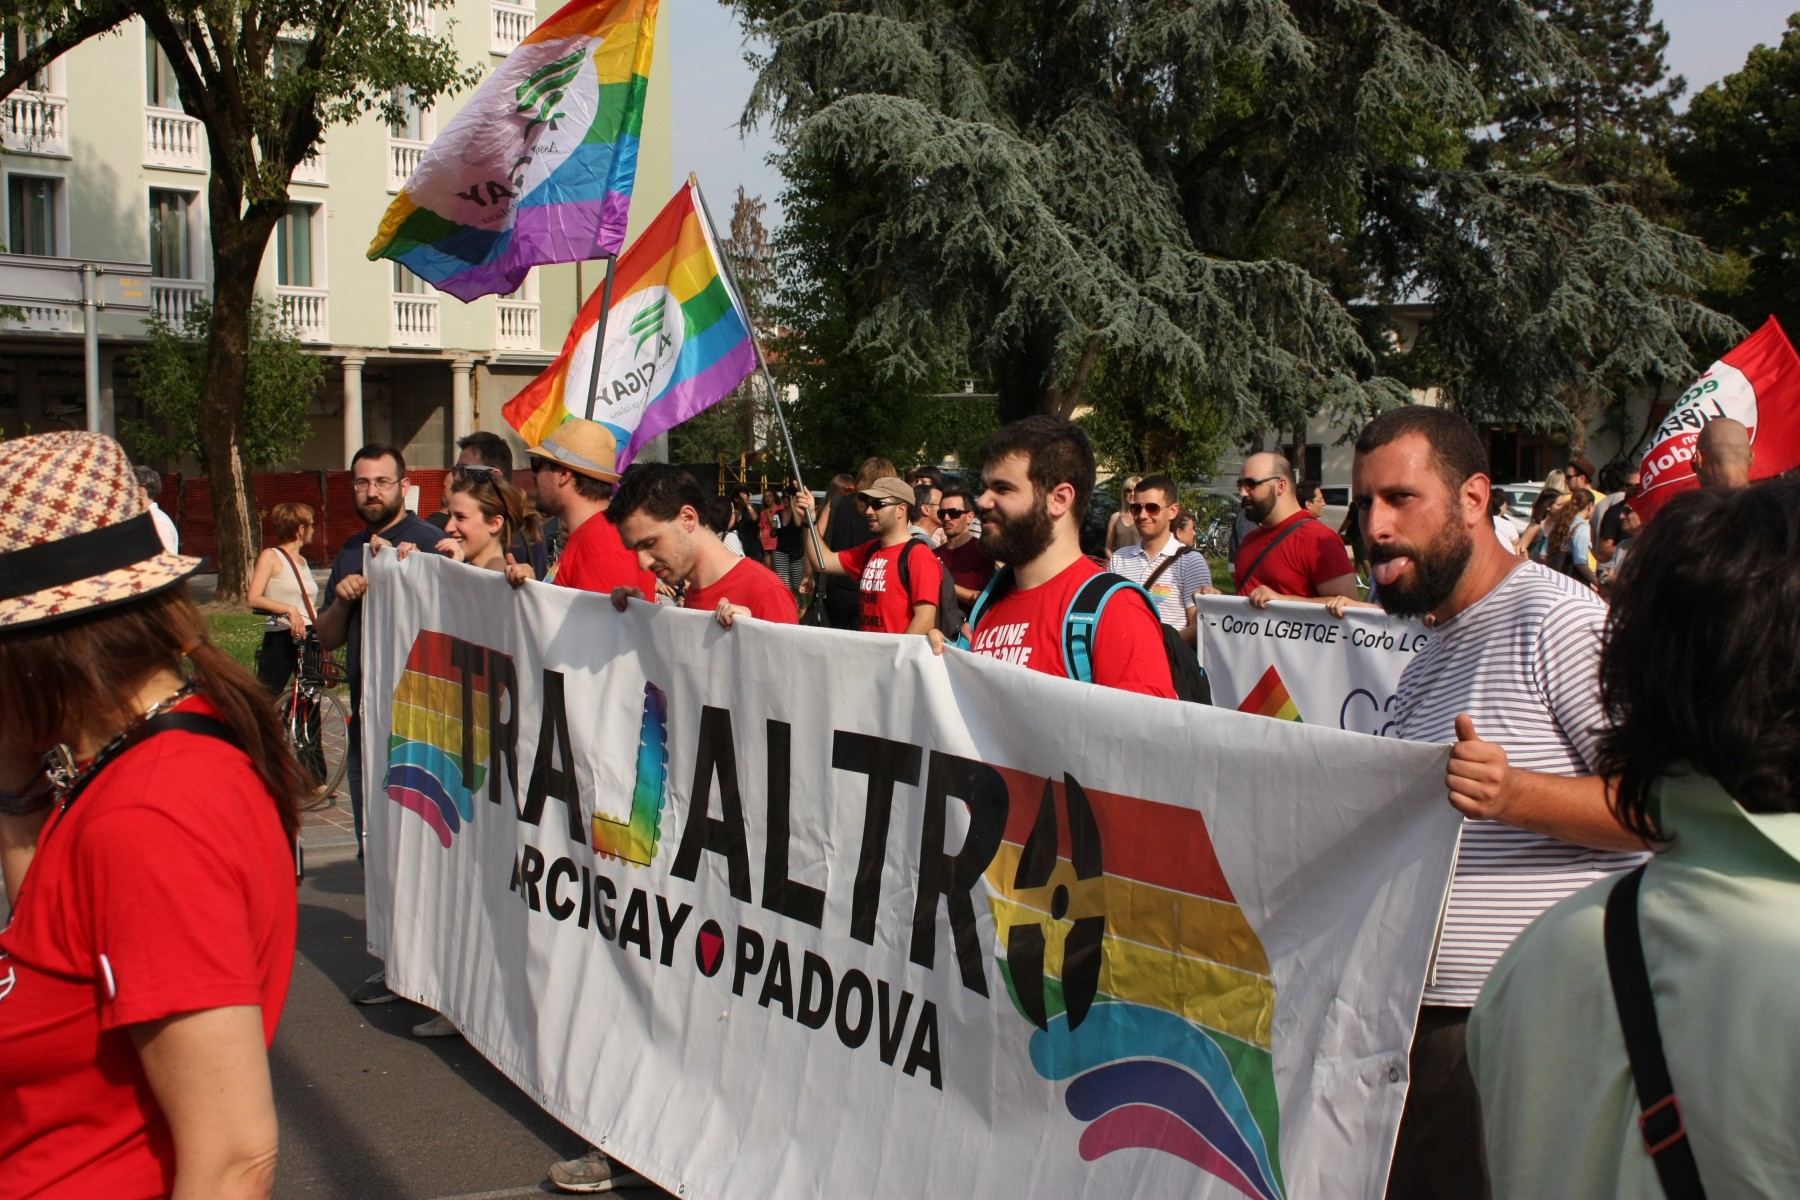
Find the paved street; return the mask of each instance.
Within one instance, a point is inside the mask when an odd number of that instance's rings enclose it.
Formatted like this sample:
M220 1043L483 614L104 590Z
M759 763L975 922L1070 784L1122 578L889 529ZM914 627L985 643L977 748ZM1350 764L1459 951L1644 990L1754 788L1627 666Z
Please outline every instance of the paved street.
M298 954L293 982L271 1061L283 1134L276 1200L448 1200L499 1200L553 1192L544 1177L550 1162L582 1153L586 1143L544 1113L460 1038L414 1039L408 1030L429 1013L407 1000L368 1008L349 1004L347 992L380 966L364 952L362 880L343 813L344 833L334 833L336 809L307 818L307 877L300 890ZM626 1193L647 1199L664 1195L654 1188Z

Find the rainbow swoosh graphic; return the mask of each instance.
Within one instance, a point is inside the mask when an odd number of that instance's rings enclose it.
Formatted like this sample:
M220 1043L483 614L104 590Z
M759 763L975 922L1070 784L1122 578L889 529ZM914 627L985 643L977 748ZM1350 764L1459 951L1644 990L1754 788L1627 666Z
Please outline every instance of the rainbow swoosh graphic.
M1277 719L1301 722L1301 716L1284 682L1272 664L1239 706L1239 711L1261 715Z
M489 651L444 634L424 630L417 636L394 694L385 789L390 799L424 819L446 849L451 845L454 835L474 818L474 797L492 766L490 730L497 714L490 712ZM463 647L465 661L458 662L457 647Z
M626 821L619 821L596 814L592 821L592 845L598 854L639 865L649 865L654 859L660 839L661 817L666 797L668 768L667 695L654 684L647 681L630 815Z
M1278 1153L1278 1110L1270 1041L1275 992L1265 949L1230 891L1200 812L1127 796L1088 791L1067 775L1061 782L998 767L1012 799L1004 839L986 874L1003 976L1016 1009L1038 1028L1029 1041L1033 1067L1047 1080L1070 1080L1064 1099L1070 1114L1085 1125L1077 1148L1085 1161L1136 1147L1180 1157L1255 1200L1282 1200L1286 1195Z

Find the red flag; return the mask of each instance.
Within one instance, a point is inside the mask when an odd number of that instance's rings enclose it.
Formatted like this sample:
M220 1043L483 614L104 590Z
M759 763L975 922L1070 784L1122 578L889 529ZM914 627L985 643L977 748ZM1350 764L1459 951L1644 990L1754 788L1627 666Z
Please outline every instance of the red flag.
M1729 417L1746 425L1754 451L1751 479L1764 479L1800 465L1800 357L1772 315L1763 327L1712 365L1681 397L1650 439L1652 444L1642 460L1640 491L1631 506L1646 522L1674 495L1699 485L1691 461L1699 432L1710 420Z

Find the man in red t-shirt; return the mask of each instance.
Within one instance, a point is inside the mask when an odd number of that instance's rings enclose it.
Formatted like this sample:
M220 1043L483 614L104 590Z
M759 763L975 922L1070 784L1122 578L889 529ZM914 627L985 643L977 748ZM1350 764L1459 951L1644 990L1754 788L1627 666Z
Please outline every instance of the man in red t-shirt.
M820 560L817 540L809 539L805 546L809 564L817 574L858 577L861 597L861 629L866 632L923 634L935 627L943 571L928 541L911 538L910 525L917 514L914 489L899 477L882 477L855 492L855 500L877 538ZM813 498L803 489L796 494L795 503L803 514L810 514ZM907 586L901 586L900 556L906 556Z
M942 491L938 514L946 540L935 552L940 562L951 575L959 605L966 616L995 571L995 563L983 549L979 538L973 535L974 507L972 497L960 485L947 487Z
M639 562L665 583L684 587L683 607L713 612L721 626L730 629L736 617L747 616L775 623L797 624L797 609L792 595L775 572L730 550L701 518L707 500L698 482L684 469L668 464L650 463L631 466L615 490L605 518L616 527L624 546L636 553ZM623 612L629 600L647 595L638 587L618 586L612 590L613 605Z
M978 500L982 547L992 559L1010 565L1014 586L981 613L979 628L963 630L971 651L1053 675L1069 676L1062 650L1065 616L1079 588L1102 569L1082 553L1078 533L1094 489L1095 463L1091 442L1079 427L1061 418L1038 414L1000 429L983 447L983 490ZM1149 605L1122 594L1103 608L1091 646L1093 683L1148 695L1176 697L1159 619ZM942 637L933 633L933 648L941 650Z
M1273 599L1295 599L1324 602L1339 596L1355 601L1359 596L1354 568L1340 536L1299 504L1288 459L1278 454L1260 453L1247 458L1238 486L1241 506L1258 525L1239 545L1234 568L1237 595L1247 596L1253 606L1264 607Z
M615 469L616 441L603 425L574 417L558 426L541 444L528 449L540 510L561 520L569 532L563 552L545 581L580 590L610 594L615 587L637 587L644 595L655 596L655 578L640 566L636 555L625 549L613 524L603 519L620 476ZM516 586L533 577L529 564L508 564L507 579Z

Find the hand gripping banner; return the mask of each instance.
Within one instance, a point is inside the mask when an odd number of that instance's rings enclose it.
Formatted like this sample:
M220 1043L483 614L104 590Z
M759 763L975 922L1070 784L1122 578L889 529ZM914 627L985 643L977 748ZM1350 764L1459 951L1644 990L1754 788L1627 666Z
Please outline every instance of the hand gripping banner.
M1459 825L1443 796L1444 750L1105 690L952 651L934 658L925 640L739 622L726 632L706 615L635 603L621 615L602 598L531 583L514 593L500 576L422 554L396 564L385 552L372 560L365 624L364 762L367 783L369 938L395 989L445 1013L476 1048L554 1115L660 1185L684 1196L1004 1196L1381 1197L1407 1084L1408 1051Z

